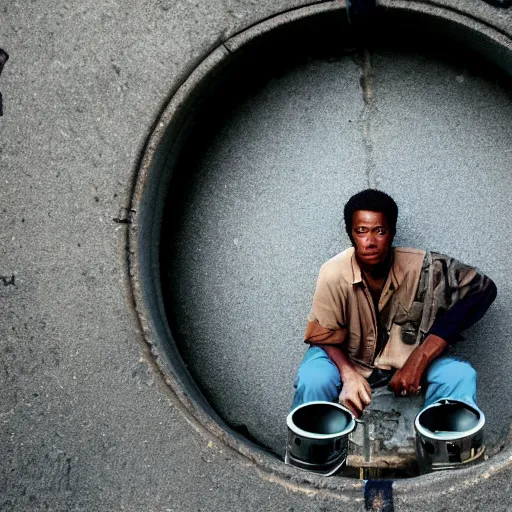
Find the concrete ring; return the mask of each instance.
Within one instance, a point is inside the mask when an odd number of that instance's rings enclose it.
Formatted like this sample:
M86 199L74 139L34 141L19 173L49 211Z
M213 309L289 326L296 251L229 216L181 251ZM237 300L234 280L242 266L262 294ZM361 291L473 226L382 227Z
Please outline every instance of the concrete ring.
M164 200L171 174L164 164L172 153L179 152L181 136L192 106L197 106L202 96L221 70L235 61L249 44L275 30L297 21L327 13L344 14L345 5L340 2L323 2L281 14L254 26L224 42L204 59L172 97L157 123L148 141L135 185L131 206L133 217L129 232L129 248L130 274L134 299L146 341L150 346L156 363L184 407L184 412L192 420L215 435L228 447L259 466L281 484L308 492L317 492L320 487L344 498L359 499L364 486L363 482L344 479L326 479L316 474L306 474L283 464L275 458L252 446L227 427L204 398L183 363L167 323L157 276L158 262L159 231ZM486 57L495 62L501 60L502 65L512 72L512 34L477 21L475 17L457 12L447 7L434 6L426 3L387 0L381 4L390 13L415 16L433 20L446 30L453 30L465 40L469 39ZM436 501L453 504L453 497L458 496L462 502L469 489L487 480L491 472L508 481L507 471L511 463L510 452L506 451L494 458L492 469L488 463L466 469L463 482L455 473L428 475L409 481L396 482L395 493L402 502L412 507ZM433 484L447 492L432 495Z

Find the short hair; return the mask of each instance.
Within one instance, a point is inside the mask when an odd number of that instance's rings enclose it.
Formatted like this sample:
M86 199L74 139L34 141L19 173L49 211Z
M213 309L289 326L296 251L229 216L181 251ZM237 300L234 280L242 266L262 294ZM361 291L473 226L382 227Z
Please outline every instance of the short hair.
M352 231L352 221L354 212L361 210L365 210L383 213L386 218L391 233L394 238L396 231L396 227L398 215L398 207L394 200L387 194L377 189L366 189L352 196L345 205L344 210L344 216L346 231L353 244Z

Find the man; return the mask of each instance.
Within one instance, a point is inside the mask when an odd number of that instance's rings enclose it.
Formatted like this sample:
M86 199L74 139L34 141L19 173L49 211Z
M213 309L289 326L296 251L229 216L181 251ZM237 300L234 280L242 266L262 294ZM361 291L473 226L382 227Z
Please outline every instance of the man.
M337 399L358 417L371 402L372 388L387 384L396 395L405 396L425 391L425 406L444 398L459 400L476 408L476 373L468 363L444 354L448 346L460 339L460 333L480 319L496 297L496 287L489 278L452 258L437 253L414 249L392 247L398 214L398 207L391 197L381 191L369 189L352 196L345 206L344 215L346 229L353 246L330 259L321 267L304 340L310 345L299 368L293 407L315 400L333 401Z

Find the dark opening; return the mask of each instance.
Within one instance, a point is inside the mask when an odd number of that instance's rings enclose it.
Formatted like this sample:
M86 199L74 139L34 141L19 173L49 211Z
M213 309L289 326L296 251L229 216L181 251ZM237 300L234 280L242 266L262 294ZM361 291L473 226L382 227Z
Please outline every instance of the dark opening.
M348 425L351 419L350 415L334 405L326 404L311 404L298 409L292 416L293 423L300 429L313 434L334 434L342 432Z
M480 417L478 412L472 408L464 404L458 403L447 403L439 406L430 408L421 413L419 421L422 426L434 433L439 432L463 432L471 430L478 424ZM450 450L450 444L447 449Z

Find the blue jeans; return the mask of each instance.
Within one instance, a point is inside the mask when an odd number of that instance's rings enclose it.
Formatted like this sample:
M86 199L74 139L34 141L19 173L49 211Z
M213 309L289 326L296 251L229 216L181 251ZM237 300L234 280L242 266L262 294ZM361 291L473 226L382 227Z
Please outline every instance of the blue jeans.
M479 410L476 404L476 373L469 363L450 356L441 356L433 361L423 376L422 385L425 390L425 407L443 398L455 399L465 403ZM296 389L292 409L307 402L316 401L337 401L341 388L340 372L322 348L314 346L308 349L298 370L297 380L295 385Z

